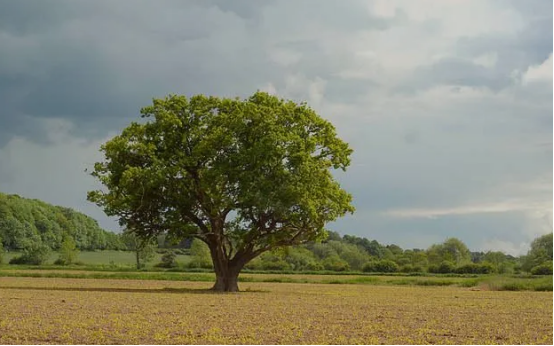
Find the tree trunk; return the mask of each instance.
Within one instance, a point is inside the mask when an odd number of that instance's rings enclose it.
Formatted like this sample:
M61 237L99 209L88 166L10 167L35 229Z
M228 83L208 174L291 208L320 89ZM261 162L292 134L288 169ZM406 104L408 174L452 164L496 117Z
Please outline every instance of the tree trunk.
M226 269L222 270L215 270L216 276L216 281L212 289L213 290L219 292L239 292L238 283L238 276L240 271L235 268L231 268L227 267Z
M238 276L246 262L246 257L236 258L230 259L226 256L225 252L220 244L211 244L210 249L211 255L216 276L216 281L212 289L213 290L219 292L239 292L238 283Z

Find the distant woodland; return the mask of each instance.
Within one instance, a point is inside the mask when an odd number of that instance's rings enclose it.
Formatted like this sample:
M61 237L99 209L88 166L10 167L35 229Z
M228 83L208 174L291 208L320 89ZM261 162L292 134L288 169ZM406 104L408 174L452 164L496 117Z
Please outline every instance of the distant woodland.
M73 209L52 205L39 200L23 198L17 195L9 195L0 193L0 235L4 248L9 251L22 250L33 245L42 244L53 250L59 250L65 235L73 238L78 249L87 251L98 250L116 250L125 248L118 234L106 231L99 227L97 221Z
M516 257L497 251L471 252L460 239L450 238L439 244L435 244L426 249L403 249L395 244L385 245L366 238L329 232L327 239L319 243L314 242L269 252L252 261L245 268L254 270L291 271L335 271L396 272L415 273L419 272L473 274L532 272L538 274L552 274L552 233L540 237L534 240L527 255ZM52 205L39 200L23 198L19 196L0 193L0 237L3 251L27 252L30 259L33 252L64 251L64 246L83 251L111 250L138 251L136 243L126 235L113 233L100 228L97 221L81 213L69 208ZM175 252L192 256L192 260L188 263L188 267L208 269L212 266L208 248L201 241L186 239L176 242L161 236L149 246L150 250L165 254ZM171 260L166 267L177 266Z

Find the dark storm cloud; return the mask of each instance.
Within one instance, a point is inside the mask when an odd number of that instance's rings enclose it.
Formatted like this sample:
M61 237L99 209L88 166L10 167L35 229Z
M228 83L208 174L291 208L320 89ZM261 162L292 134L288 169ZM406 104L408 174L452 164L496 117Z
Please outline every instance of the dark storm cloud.
M17 36L25 36L51 30L60 25L69 18L76 18L91 15L89 11L90 7L86 3L73 1L63 0L56 1L50 0L29 0L27 1L4 1L0 2L0 31L8 32Z
M138 110L153 98L176 92L188 95L202 93L226 96L245 96L274 79L277 86L285 86L280 80L284 72L291 74L300 73L308 79L337 80L328 87L330 100L346 102L355 100L370 89L371 81L352 81L338 78L334 75L353 58L348 50L331 52L325 37L302 41L295 36L312 23L318 23L316 27L330 32L354 34L362 30L384 30L394 21L371 17L363 2L354 1L348 7L333 1L310 1L297 3L293 9L281 2L215 1L172 2L162 2L109 2L41 1L1 2L0 7L0 43L8 52L0 63L0 93L4 106L0 113L0 142L4 143L14 135L32 136L37 140L45 139L35 134L41 131L18 119L25 117L71 119L75 124L74 131L83 135L100 134L110 128L119 128L137 116ZM283 66L272 58L273 49L287 49L301 55L298 62L290 66ZM307 93L301 92L296 98L305 100ZM338 38L330 37L331 43Z
M255 45L244 47L249 42L232 42L218 29L222 27L218 21L229 21L240 36L240 23L234 14L225 14L213 5L197 2L188 6L178 2L164 3L175 6L175 10L153 7L140 10L140 6L128 8L120 3L112 7L101 1L96 3L58 2L1 2L0 41L8 52L0 64L0 96L5 106L0 112L0 141L5 142L14 134L27 136L36 131L30 126L21 126L21 117L62 118L74 120L77 130L86 131L89 127L106 129L120 126L137 115L139 108L150 102L151 98L174 92L187 94L208 93L229 95L252 92L265 81L266 71L270 71L263 52L254 50ZM244 3L235 10L241 15L259 13ZM174 21L177 27L164 25L164 21ZM252 61L244 61L242 54L249 54ZM167 16L173 12L175 17Z

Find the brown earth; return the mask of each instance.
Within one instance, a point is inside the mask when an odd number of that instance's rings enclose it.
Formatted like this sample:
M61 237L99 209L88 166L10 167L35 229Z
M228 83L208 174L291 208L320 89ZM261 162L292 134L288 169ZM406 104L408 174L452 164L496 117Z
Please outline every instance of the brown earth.
M5 278L0 278L0 344L307 344L553 344L553 327L552 292L519 292L473 291L467 288L395 286L263 283L241 283L244 292L231 294L217 294L206 291L212 284L208 282L187 282L42 278Z

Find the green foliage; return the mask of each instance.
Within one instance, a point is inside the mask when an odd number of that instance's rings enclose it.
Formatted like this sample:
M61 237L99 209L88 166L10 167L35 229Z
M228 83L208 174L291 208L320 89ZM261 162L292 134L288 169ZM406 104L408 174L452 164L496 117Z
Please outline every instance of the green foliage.
M455 268L455 272L459 274L490 274L495 272L495 266L490 263L484 262L485 263L480 263L478 264L474 263L470 263L459 266Z
M317 258L321 260L332 256L338 256L338 255L335 249L327 243L313 243L308 246L308 249L313 252L313 253Z
M167 251L162 255L161 262L157 265L158 267L167 268L173 268L177 267L177 263L176 260L177 256L175 252L173 251Z
M385 258L385 253L386 248L374 240L371 241L366 238L362 238L355 236L348 235L344 235L343 241L352 244L357 245L364 249L370 256L377 258Z
M402 266L399 269L400 272L405 273L420 273L424 272L424 271L423 267L415 265L407 264Z
M137 267L138 269L143 268L145 267L147 263L151 262L155 257L155 244L146 241L138 248L137 255L139 259L137 263Z
M4 254L5 252L4 247L2 242L2 238L0 236L0 265L4 263Z
M12 264L19 264L40 265L45 263L48 259L50 255L51 249L47 245L37 242L31 242L26 245L23 251L22 255L18 257L12 258L9 263Z
M427 251L427 255L429 263L440 266L444 262L450 262L456 265L467 263L471 262L471 254L469 250L465 244L458 239L454 238L448 238L444 243L432 245Z
M544 235L537 238L532 242L531 247L524 261L523 266L523 270L530 271L534 267L538 266L546 262L553 260L553 232L548 234Z
M38 200L22 198L16 195L8 195L0 193L0 236L3 240L4 246L10 251L23 249L28 242L40 242L53 249L60 249L64 235L69 235L75 239L77 248L84 250L111 249L121 249L119 237L113 233L102 230L92 218L68 208L53 206Z
M308 271L321 270L323 269L323 265L319 263L317 257L310 251L304 247L293 247L285 249L284 260L287 264L288 263L292 270L299 271Z
M552 275L553 273L553 264L551 260L550 262L546 262L537 266L533 267L531 270L531 274L536 275Z
M331 241L335 240L336 241L340 241L342 240L340 234L336 232L332 231L327 231L327 236L325 240L326 241Z
M275 250L267 252L260 256L257 262L254 267L259 270L276 271L288 271L293 270L293 265L285 260L285 259L290 251L290 249L283 250ZM295 257L294 253L292 256Z
M506 255L502 252L498 251L489 251L483 255L482 260L483 262L487 262L497 267L501 266L503 264L508 261L508 259Z
M108 215L118 216L121 224L133 230L142 237L147 238L164 233L182 238L193 237L201 239L211 247L216 273L228 272L222 268L232 263L244 264L262 253L272 249L322 239L326 234L324 227L326 223L355 210L351 204L352 197L334 180L331 169L345 169L350 163L351 148L337 137L335 128L306 105L283 100L262 92L257 92L245 100L210 97L199 95L189 99L183 96L171 95L163 99L154 99L153 104L142 109L141 114L148 121L141 123L133 123L101 147L106 161L96 163L93 174L107 189L89 192L88 199L102 207Z
M281 259L271 260L265 260L262 258L261 262L260 269L265 270L270 270L281 271L290 270L292 269L290 264L285 261Z
M336 271L340 272L343 271L349 271L350 269L348 262L342 259L337 255L332 255L332 256L325 258L322 263L323 267L327 270Z
M389 273L393 273L399 271L399 266L394 262L390 260L383 259L383 260L372 261L363 266L363 271L366 272Z
M156 254L156 242L153 238L145 239L138 237L134 231L126 230L121 234L120 238L123 244L125 245L127 250L135 252L136 266L137 270L145 267L147 263L152 261Z
M351 244L345 242L333 241L328 243L332 247L333 247L340 258L347 262L351 270L361 270L364 264L368 262L371 257L365 252L363 248L357 245Z
M55 262L55 264L62 265L67 265L75 263L78 257L79 251L76 246L76 244L73 238L69 236L65 236L60 248L59 253L59 258Z
M188 264L189 268L212 268L213 264L211 258L210 251L206 243L200 240L196 239L192 241L190 250L190 254L191 258Z
M427 270L431 273L441 273L439 274L454 273L456 270L456 265L452 262L448 261L444 261L437 265L430 265Z

